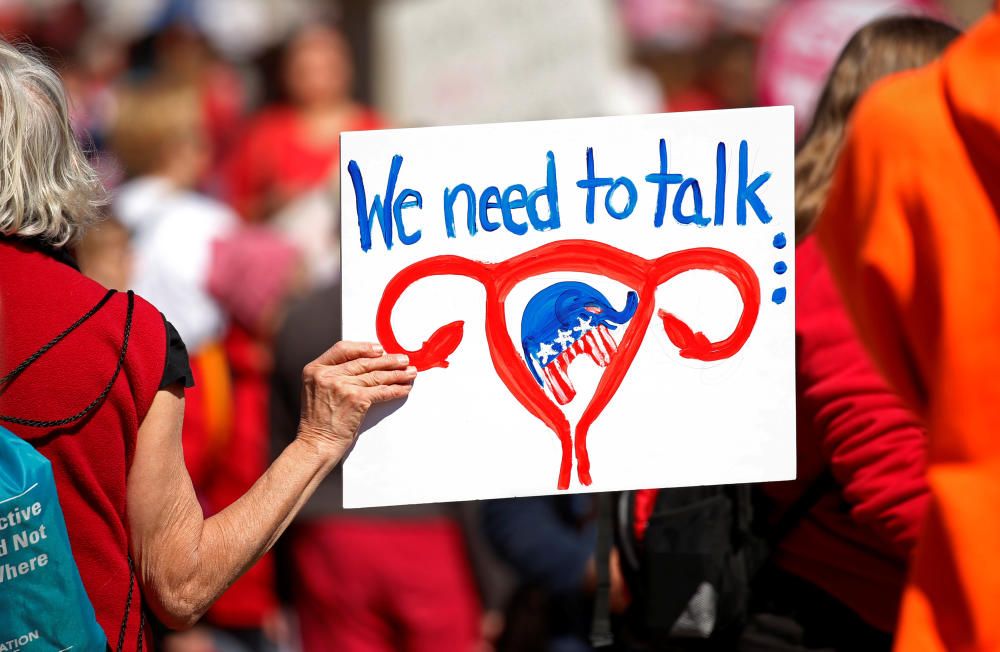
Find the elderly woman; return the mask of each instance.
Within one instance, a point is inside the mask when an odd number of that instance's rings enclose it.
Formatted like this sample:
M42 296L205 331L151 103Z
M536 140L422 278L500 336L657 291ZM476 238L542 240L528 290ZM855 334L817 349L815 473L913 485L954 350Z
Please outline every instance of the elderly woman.
M51 461L75 559L98 620L109 641L141 646L144 606L171 628L190 626L237 577L272 546L304 502L348 450L370 405L407 396L416 373L404 357L386 354L375 344L339 342L306 367L302 413L297 436L251 489L227 509L205 520L183 462L180 434L188 375L186 353L172 327L152 305L130 294L112 293L79 273L66 250L96 218L103 191L72 137L64 94L58 76L32 56L0 40L0 140L3 162L0 172L0 377L26 360L31 364L0 385L0 421ZM60 334L89 314L88 318L60 339Z

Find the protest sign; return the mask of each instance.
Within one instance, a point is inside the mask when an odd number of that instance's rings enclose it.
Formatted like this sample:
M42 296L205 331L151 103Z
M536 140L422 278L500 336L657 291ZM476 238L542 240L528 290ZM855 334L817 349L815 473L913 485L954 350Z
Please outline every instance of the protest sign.
M377 3L374 17L376 104L396 124L431 125L602 115L621 111L621 104L632 104L631 98L619 98L626 77L627 47L614 0L575 0L570 11L563 0L423 0L419 2L396 0Z
M789 107L350 133L342 135L343 338L378 341L390 352L407 353L420 372L408 400L375 409L344 467L346 507L543 494L790 479L795 471L793 117Z

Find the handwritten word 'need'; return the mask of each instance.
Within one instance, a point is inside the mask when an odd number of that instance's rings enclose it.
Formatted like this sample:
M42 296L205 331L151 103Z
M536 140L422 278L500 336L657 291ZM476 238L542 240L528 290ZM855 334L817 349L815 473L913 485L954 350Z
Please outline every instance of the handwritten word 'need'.
M714 205L711 215L705 213L705 200L700 179L670 169L666 139L659 139L659 167L638 182L627 176L599 176L594 148L585 149L586 176L574 184L586 193L585 219L590 225L596 221L599 204L610 218L623 221L634 214L639 202L640 188L655 189L655 209L650 213L654 227L663 227L668 211L675 223L700 227L725 225L727 212L727 148L724 142L717 143L715 161ZM558 229L561 225L555 155L550 150L546 155L545 184L529 192L525 184L513 184L503 189L492 184L478 192L467 182L443 188L442 199L444 228L447 238L456 238L460 228L471 236L501 229L520 237L530 230L543 231ZM387 250L391 249L395 241L410 246L422 238L422 229L407 230L403 213L405 209L423 210L424 202L421 191L410 188L396 189L405 159L398 154L392 157L384 194L374 194L370 203L360 167L354 159L348 163L348 172L353 185L362 251L370 251L376 222ZM734 197L735 225L747 225L749 209L760 223L767 224L773 219L759 193L772 174L766 171L750 179L748 142L744 140L739 142L736 191Z

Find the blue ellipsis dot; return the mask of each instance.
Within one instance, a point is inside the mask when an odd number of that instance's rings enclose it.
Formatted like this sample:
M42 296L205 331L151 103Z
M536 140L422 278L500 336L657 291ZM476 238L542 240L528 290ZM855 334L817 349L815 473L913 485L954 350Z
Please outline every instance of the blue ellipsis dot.
M788 270L787 264L783 261L779 261L774 264L773 270L777 274L783 274Z
M786 237L784 232L778 232L774 237L773 242L773 246L776 248L781 249L785 247L787 243Z
M780 287L773 291L772 296L772 301L776 304L781 304L785 301L787 293L786 288Z

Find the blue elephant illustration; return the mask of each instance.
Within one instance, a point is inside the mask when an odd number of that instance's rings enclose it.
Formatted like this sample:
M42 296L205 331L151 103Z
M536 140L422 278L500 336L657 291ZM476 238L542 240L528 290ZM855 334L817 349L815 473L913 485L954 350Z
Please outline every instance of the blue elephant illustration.
M575 394L566 371L570 362L579 354L587 354L600 366L606 366L617 349L617 343L610 332L631 319L638 308L638 294L632 290L628 293L625 307L620 311L615 309L601 292L583 282L559 282L548 287L536 294L526 305L521 322L522 345L525 361L540 386L549 388L559 404L569 403Z

